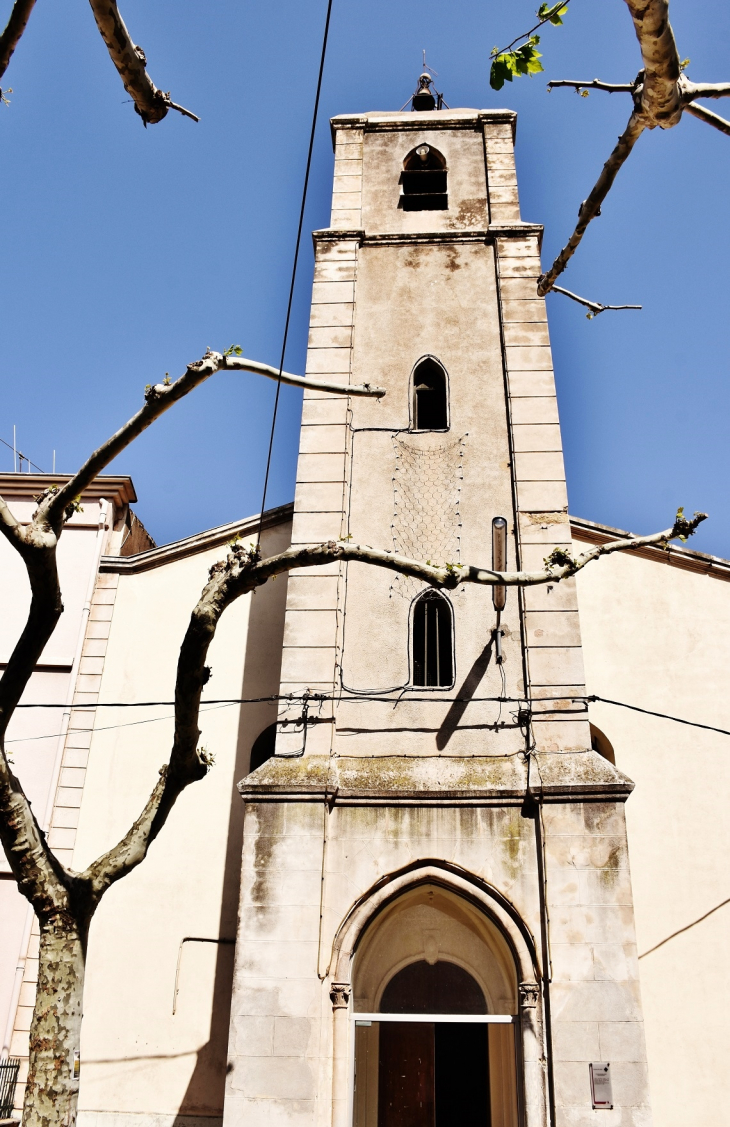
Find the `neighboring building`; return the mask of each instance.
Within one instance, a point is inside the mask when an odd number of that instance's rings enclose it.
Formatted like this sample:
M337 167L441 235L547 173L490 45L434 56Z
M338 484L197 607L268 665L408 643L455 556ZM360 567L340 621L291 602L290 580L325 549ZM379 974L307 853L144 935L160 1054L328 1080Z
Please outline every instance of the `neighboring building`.
M722 812L730 787L726 736L604 703L585 704L586 688L603 698L721 728L730 645L730 563L675 547L613 556L589 566L573 581L509 593L499 619L486 586L441 595L388 571L354 563L294 572L236 602L224 615L210 652L211 681L204 702L201 727L216 767L182 795L144 864L107 893L92 924L84 1011L80 1122L87 1127L297 1127L572 1127L595 1122L589 1066L608 1065L612 1091L602 1123L641 1126L668 1127L725 1123L725 1045L730 1032L724 966L730 834ZM541 228L520 220L513 154L515 115L508 111L426 110L334 118L335 176L331 228L317 232L308 372L385 386L381 402L305 393L295 503L263 515L263 552L345 536L421 558L492 565L493 518L508 520L508 566L536 567L553 548L612 540L617 531L569 517L544 301L535 296ZM179 641L208 571L235 532L254 537L257 517L161 547L126 553L113 533L134 497L130 479L101 477L84 501L87 532L63 533L74 584L64 644L34 676L27 700L59 703L59 711L20 713L11 737L50 747L33 774L30 744L19 744L18 761L65 863L81 868L121 836L138 814L168 753L172 729L170 706L131 709L114 706L172 699ZM22 899L5 880L1 985L15 1055L26 1055L36 950ZM26 475L3 475L0 490L21 511L40 484ZM8 546L0 544L0 566L19 589L23 578ZM21 604L0 637L7 652L23 620Z
M111 617L98 605L106 601L98 589L99 561L104 551L125 557L154 545L129 507L136 497L129 477L108 476L94 483L84 494L82 510L71 515L58 549L58 568L65 609L26 690L22 704L57 704L57 708L19 708L11 722L5 743L42 827L64 862L70 864L79 804L69 789L69 780L76 777L80 748L88 747L90 722L77 712L71 717L71 704L75 701L93 702L86 677L102 663L108 628L101 620ZM26 901L18 895L4 854L0 849L0 1030L3 1036L3 1053L9 1047L33 918ZM0 621L0 671L5 669L13 648L24 627L30 603L30 589L22 559L2 537L0 541L0 574L2 578L3 603ZM0 474L0 492L18 520L29 520L36 506L35 498L50 482L43 474ZM20 1002L24 1011L28 1005L26 988ZM58 474L58 483L68 479Z

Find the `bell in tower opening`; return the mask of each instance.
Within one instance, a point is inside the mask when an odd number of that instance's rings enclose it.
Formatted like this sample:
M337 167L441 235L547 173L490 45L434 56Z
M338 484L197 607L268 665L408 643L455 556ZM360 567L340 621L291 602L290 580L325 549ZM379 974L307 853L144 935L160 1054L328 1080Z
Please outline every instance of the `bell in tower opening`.
M412 110L417 111L431 111L436 109L440 110L447 107L442 94L431 89L433 78L426 70L419 77L416 91L411 98Z

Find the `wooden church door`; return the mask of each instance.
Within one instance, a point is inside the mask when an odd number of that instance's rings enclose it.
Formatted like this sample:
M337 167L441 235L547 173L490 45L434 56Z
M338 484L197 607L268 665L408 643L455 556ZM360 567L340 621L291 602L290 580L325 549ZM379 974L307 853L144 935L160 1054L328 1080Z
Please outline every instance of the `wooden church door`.
M380 1030L380 1048L378 1102L378 1127L435 1127L435 1064L434 1025L430 1023L382 1023Z
M488 1028L485 1024L453 1022L384 1022L380 1025L378 1100L378 1127L490 1127ZM384 992L380 1008L382 1013L470 1014L487 1012L482 990L470 975L455 964L440 962L432 966L424 961L410 965L394 976Z

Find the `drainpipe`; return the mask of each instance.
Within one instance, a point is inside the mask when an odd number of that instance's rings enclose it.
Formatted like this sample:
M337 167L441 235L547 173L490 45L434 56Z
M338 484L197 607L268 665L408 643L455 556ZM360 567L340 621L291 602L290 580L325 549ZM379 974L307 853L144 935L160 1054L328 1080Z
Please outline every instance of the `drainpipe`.
M99 514L94 557L82 611L77 640L69 681L67 695L61 722L61 729L58 739L45 810L41 827L46 835L50 828L59 780L75 689L91 606L104 545L104 534L107 529L106 518L110 503L101 498L99 508ZM0 1056L0 1060L8 1058L25 969L34 913L32 906L28 904L19 951L10 1003Z

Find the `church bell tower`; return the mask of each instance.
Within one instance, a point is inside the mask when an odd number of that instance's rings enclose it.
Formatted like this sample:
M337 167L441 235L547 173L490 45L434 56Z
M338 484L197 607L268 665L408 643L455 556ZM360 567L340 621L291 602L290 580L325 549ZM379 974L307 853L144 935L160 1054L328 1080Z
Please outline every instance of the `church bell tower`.
M573 1127L594 1122L596 1108L614 1107L609 1122L647 1126L650 1119L624 811L633 784L590 746L575 582L506 591L473 586L442 592L378 567L353 562L293 572L289 578L275 755L239 784L246 808L225 1127ZM331 226L314 233L315 259L307 374L387 389L381 401L305 392L292 534L295 545L344 538L457 568L466 563L535 570L555 547L570 549L567 497L545 304L536 294L542 227L520 219L514 152L516 115L509 110L428 109L340 116L331 120L335 157Z

